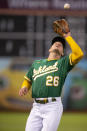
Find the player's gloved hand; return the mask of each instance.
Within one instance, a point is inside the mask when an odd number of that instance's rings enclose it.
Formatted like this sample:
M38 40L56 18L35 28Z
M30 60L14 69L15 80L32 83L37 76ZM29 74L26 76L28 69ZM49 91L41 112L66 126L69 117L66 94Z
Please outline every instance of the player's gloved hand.
M28 92L28 88L26 87L24 87L20 89L19 94L21 96L26 95Z
M61 20L57 20L53 22L53 28L54 32L55 32L60 35L60 36L65 37L65 35L67 35L70 31L70 29L68 23L65 19L59 19Z
M64 36L65 38L72 35L71 34L69 31L66 35L65 33Z

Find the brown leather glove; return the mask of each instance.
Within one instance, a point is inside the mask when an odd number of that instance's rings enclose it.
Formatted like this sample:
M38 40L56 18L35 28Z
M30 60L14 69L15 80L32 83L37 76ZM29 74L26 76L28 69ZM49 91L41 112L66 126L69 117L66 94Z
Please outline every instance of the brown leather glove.
M57 20L53 22L53 28L54 32L55 32L61 36L63 36L68 33L70 32L69 26L66 20L64 19L59 19L61 20Z

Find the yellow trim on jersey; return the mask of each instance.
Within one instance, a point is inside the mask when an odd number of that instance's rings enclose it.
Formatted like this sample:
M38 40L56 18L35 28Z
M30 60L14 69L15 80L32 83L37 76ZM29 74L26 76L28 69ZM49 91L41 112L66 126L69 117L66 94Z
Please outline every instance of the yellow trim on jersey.
M47 58L47 61L57 60L59 59L54 59L48 60Z
M71 52L69 55L70 65L73 65L71 58Z
M80 61L84 54L83 53L83 52L79 46L74 40L71 36L69 36L65 38L68 43L69 44L72 51L72 52L69 56L71 66L73 64L79 63L78 62Z
M22 84L21 88L27 87L26 88L30 89L31 85L31 83L25 79Z
M31 80L26 76L24 76L24 80L25 79L31 83Z

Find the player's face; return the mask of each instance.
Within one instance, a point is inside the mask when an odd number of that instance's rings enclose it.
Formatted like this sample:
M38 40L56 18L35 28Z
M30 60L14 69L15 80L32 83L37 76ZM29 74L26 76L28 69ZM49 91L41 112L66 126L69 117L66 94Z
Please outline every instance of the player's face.
M63 46L61 42L55 42L51 47L49 50L50 54L52 52L59 53L57 54L63 56Z

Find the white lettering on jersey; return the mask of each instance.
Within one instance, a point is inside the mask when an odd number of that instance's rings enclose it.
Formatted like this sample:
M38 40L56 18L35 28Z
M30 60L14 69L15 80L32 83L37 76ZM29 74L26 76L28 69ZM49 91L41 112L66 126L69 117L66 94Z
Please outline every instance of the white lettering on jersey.
M53 72L58 71L58 66L57 68L58 62L55 62L55 64L51 66L48 66L48 68L45 64L43 67L41 65L38 70L34 69L33 72L33 77L35 81L36 79L37 78L44 75L45 74L47 74Z

